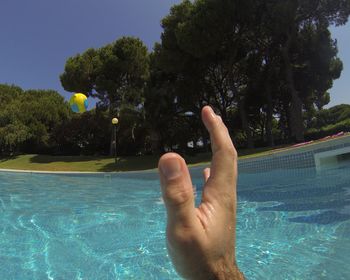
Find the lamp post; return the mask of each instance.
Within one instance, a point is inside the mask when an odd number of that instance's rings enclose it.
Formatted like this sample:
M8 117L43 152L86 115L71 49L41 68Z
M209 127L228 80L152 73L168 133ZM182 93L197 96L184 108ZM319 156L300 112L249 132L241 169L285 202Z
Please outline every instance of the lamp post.
M118 118L114 118L112 119L113 131L113 142L112 140L113 149L114 153L115 163L117 163L117 152L116 148L117 142L117 134L116 136L117 130L117 125L119 121Z

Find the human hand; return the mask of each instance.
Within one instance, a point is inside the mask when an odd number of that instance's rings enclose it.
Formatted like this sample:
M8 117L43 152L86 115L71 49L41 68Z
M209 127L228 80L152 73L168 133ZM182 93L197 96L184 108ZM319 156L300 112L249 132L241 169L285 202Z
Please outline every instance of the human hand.
M162 156L159 161L159 169L162 192L167 211L167 243L168 251L177 272L186 279L244 279L243 275L238 269L235 258L236 204L237 160L237 154L226 127L220 117L216 115L210 107L206 106L202 111L202 119L210 135L213 155L211 167L204 170L205 185L203 189L202 200L199 207L195 208L194 194L189 171L183 158L176 153L168 153Z

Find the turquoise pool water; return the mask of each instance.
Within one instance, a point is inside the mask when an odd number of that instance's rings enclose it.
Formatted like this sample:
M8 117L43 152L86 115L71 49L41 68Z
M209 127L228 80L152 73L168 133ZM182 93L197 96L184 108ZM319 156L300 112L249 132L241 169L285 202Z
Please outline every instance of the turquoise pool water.
M0 279L179 279L174 270L167 255L164 238L165 222L165 211L160 198L159 185L156 173L133 173L107 176L40 175L0 173ZM239 265L249 279L338 279L350 279L350 165L343 165L336 169L329 169L317 175L312 169L294 170L277 170L273 172L258 174L240 174L237 235L237 256ZM199 193L202 187L201 170L193 169L194 182Z

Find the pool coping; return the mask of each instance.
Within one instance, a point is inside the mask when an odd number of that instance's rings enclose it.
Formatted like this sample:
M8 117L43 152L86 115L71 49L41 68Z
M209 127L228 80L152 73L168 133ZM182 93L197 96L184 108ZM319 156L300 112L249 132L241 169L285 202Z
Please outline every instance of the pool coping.
M115 174L134 173L150 173L155 171L156 169L139 170L135 171L136 170L130 171L123 171L103 172L95 172L75 171L49 171L31 170L11 169L0 169L0 172L17 173L39 174L47 174L68 175L111 175Z

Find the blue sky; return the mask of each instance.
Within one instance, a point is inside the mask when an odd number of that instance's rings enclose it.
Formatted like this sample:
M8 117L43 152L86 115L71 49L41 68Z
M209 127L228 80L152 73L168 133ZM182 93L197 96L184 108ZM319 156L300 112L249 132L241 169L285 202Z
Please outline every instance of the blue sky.
M171 6L181 1L177 0L149 0L145 1L135 0L34 0L28 1L18 0L0 0L0 83L16 84L25 89L55 89L66 97L72 95L63 90L58 77L63 72L66 59L91 47L100 47L117 39L122 36L137 36L151 49L156 41L160 41L161 28L160 23L161 19L167 15Z
M345 103L350 105L350 43L350 21L344 26L331 28L332 37L336 39L338 44L338 52L339 50L338 56L342 59L344 69L343 70L340 78L334 81L333 87L330 91L331 95L331 101L327 107L330 107L334 105Z
M67 58L83 51L90 47L100 47L115 40L124 35L136 36L142 39L151 50L155 42L159 41L161 32L160 21L169 12L169 8L181 0L149 0L145 1L135 0L34 0L27 1L19 0L0 0L0 83L16 84L25 89L54 89L68 98L71 94L64 91L59 80L59 74L63 72L65 62ZM344 64L344 70L340 79L335 82L334 87L331 91L331 106L342 103L350 103L350 93L347 84L350 79L350 23L345 26L331 30L334 36L338 40L339 54Z

